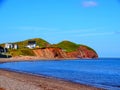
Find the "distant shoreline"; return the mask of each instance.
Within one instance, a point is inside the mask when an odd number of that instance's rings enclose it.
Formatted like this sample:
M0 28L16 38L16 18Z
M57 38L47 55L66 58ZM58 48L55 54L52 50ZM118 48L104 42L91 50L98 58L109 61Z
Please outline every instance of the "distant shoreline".
M17 56L19 57L5 58L0 58L0 63L12 62L16 62L27 61L45 61L48 60L46 61L51 60L91 60L91 58L45 58L33 56ZM102 59L102 58L107 60L112 58L115 59L120 59L120 58L108 57L103 57L105 58L102 57L100 58L92 58L93 61L93 59L96 60Z
M89 58L45 58L33 56L19 56L19 57L5 58L0 58L0 63L11 62L25 61L35 61L48 60L72 60L72 59L76 60L81 59L81 60L84 59L82 60L87 59L91 59Z
M1 88L3 88L7 90L9 90L11 87L11 90L19 90L17 89L22 90L104 90L102 89L86 85L75 83L69 81L65 81L61 79L54 78L45 76L40 76L42 75L38 76L34 75L25 73L18 72L2 69L0 69L0 82Z

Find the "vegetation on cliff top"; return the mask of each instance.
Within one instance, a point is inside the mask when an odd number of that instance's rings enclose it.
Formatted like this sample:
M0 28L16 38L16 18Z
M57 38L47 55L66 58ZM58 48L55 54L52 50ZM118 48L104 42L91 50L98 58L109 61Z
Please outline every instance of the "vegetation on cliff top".
M57 47L61 48L65 51L67 52L71 52L77 50L77 49L79 46L79 45L70 41L64 40L66 41L63 41L57 44L54 44L53 47Z
M88 46L87 45L79 44L79 46L83 46L87 48L88 49L93 51L97 54L95 50Z
M26 47L28 43L28 41L36 41L36 44L41 48L45 47L49 45L50 45L50 43L40 38L33 38L35 39L30 39L23 41L13 43L13 44L17 44L19 47L19 49L22 49Z
M9 50L9 54L14 57L17 56L35 56L34 52L32 50L25 48L21 49L14 50L16 49L11 49Z
M84 46L93 51L96 53L95 50L94 50L91 48L85 45L77 44L73 42L69 41L66 40L61 42L57 44L51 44L48 42L40 38L33 38L35 39L30 39L18 42L11 43L13 44L17 44L18 45L18 49L17 50L11 49L9 49L9 54L11 54L13 56L20 56L21 55L26 56L26 55L30 56L34 56L35 55L33 51L30 49L26 48L27 44L28 46L28 41L32 41L30 40L35 41L36 41L37 46L40 48L51 47L57 47L62 49L66 52L70 52L75 51L81 46ZM2 46L6 45L4 44L0 44Z
M28 46L28 41L36 41L37 46L39 46L39 48L42 48L50 45L50 43L40 38L32 38L34 39L30 39L22 41L16 42L12 42L12 44L17 44L18 45L18 49L17 50L13 49L9 49L8 52L11 56L34 56L35 55L31 49L26 48L27 44ZM6 45L4 44L0 44L0 46L4 47ZM10 43L11 43L11 42L10 41Z

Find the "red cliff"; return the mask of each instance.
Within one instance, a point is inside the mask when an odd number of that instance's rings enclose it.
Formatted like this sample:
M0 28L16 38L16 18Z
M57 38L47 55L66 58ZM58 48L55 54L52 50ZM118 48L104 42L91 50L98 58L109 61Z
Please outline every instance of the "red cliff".
M33 52L34 52L36 56L46 58L50 59L48 58L53 58L57 59L62 58L98 58L98 56L96 52L91 49L88 49L88 48L84 46L80 46L77 50L72 52L68 52L68 53L64 51L60 48L54 47L48 47L46 48L33 50Z
M98 57L97 53L93 50L88 48L85 46L81 46L75 51L67 53L67 56L70 58L76 58L74 57L79 58L98 58Z
M59 48L47 47L48 48L38 49L32 51L34 52L36 56L46 58L50 59L48 58L66 58L67 57L65 52L63 52L61 48Z

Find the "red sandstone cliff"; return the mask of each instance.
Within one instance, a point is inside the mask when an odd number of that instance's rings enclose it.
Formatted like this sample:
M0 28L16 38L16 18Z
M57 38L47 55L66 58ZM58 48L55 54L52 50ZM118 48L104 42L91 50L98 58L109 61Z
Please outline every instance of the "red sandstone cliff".
M70 58L75 58L73 57L80 58L98 58L98 56L96 52L92 50L87 48L88 47L82 46L80 46L76 51L67 53L67 56Z
M61 51L63 50L59 48L51 48L53 47L50 48L46 47L48 48L38 49L32 51L34 52L36 56L46 58L66 58L67 57L65 52Z
M56 59L63 58L98 58L98 56L96 52L92 50L87 48L88 47L82 46L80 46L76 51L70 52L68 53L64 51L60 48L51 47L47 48L49 47L46 48L33 50L33 52L34 52L36 56L46 58L56 58L54 59L58 58Z

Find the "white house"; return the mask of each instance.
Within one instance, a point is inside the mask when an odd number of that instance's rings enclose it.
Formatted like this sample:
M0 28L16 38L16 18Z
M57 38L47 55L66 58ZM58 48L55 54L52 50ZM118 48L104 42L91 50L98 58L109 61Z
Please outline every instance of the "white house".
M5 46L5 48L10 49L18 49L18 45L16 44L6 43Z
M36 41L28 41L28 43L27 47L31 49L35 48L36 46Z
M16 44L14 44L14 49L18 49L18 45Z
M5 48L10 49L14 48L13 47L13 44L7 43L5 44Z

